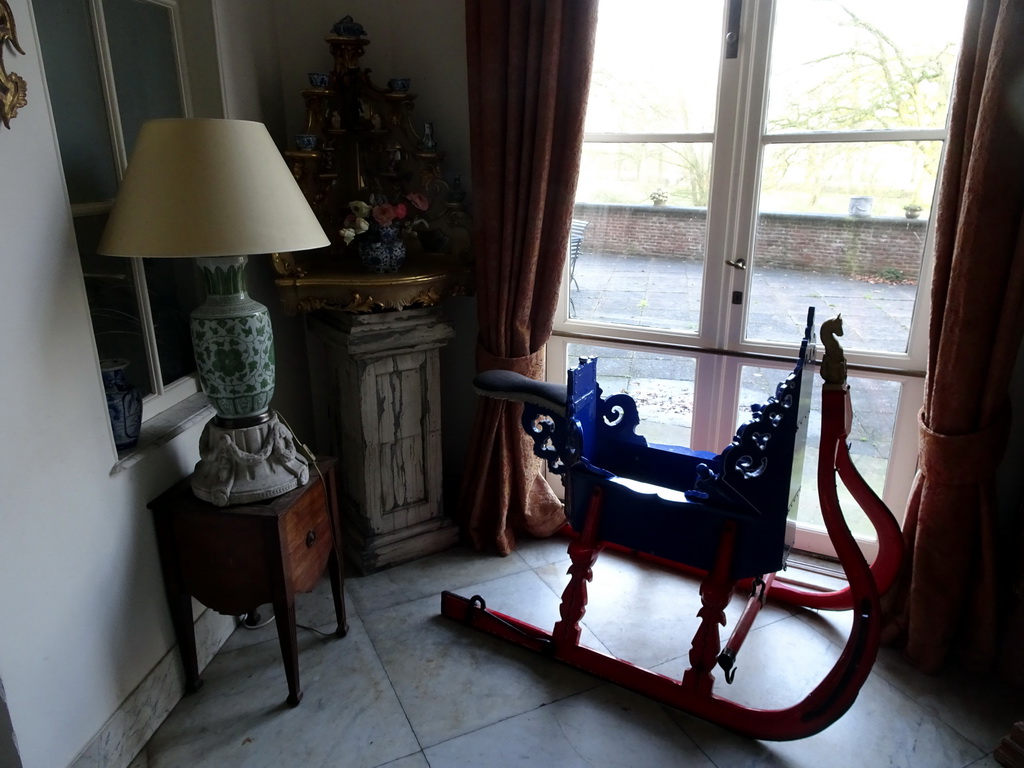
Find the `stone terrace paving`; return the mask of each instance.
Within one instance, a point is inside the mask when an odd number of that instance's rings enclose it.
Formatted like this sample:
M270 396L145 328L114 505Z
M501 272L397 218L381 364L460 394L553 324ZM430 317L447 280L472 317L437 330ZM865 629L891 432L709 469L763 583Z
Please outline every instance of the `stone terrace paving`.
M845 349L866 348L895 352L904 351L913 309L916 285L875 284L849 277L791 270L754 268L749 333L750 337L778 340L796 339L803 327L808 306L815 306L816 325L842 312L845 333L841 340ZM701 289L701 264L664 257L587 252L585 243L575 268L571 297L574 318L655 328L696 329ZM643 422L639 431L651 441L687 445L693 399L694 359L686 356L616 350L574 344L569 347L570 360L581 353L599 355L598 377L605 393L627 392L637 400ZM893 418L899 395L897 383L851 376L854 422L851 432L851 452L861 473L880 493L891 446ZM755 366L742 381L741 407L760 401L773 392L776 381L773 371L759 371ZM816 419L809 434L804 486L813 481L818 436ZM801 507L800 519L811 519L817 511ZM750 412L742 407L737 424ZM814 494L802 494L805 501Z

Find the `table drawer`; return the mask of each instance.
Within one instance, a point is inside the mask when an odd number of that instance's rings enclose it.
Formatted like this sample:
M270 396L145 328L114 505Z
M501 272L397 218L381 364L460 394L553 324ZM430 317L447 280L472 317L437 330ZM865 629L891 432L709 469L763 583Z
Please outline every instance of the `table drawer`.
M282 545L287 563L286 570L293 590L306 592L312 590L321 578L333 545L332 531L325 491L319 478L309 480L317 486L304 496L301 502L285 516L282 534Z

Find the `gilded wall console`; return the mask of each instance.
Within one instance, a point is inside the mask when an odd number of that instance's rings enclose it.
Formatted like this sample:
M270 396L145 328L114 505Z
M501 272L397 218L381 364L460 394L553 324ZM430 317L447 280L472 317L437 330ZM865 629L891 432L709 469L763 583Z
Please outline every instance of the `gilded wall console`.
M458 175L446 180L441 164L446 154L440 149L431 123L414 121L414 94L407 78L392 78L386 87L377 86L359 62L370 42L360 24L345 16L325 38L333 60L330 72L309 74L309 87L301 91L306 111L303 132L296 137L296 149L284 153L294 175L332 242L330 248L315 252L275 254L276 284L287 312L302 313L323 309L362 313L437 305L445 296L467 293L471 288L470 220L464 205L464 195ZM351 202L384 203L403 212L398 223L407 258L397 271L380 274L370 273L357 256L360 245L377 227L373 217L363 214L370 228L369 234L356 228Z
M14 17L7 0L0 0L0 119L5 127L10 128L10 121L17 116L18 110L27 105L27 82L15 72L6 70L3 59L4 52L8 44L16 51L24 56L25 54L18 41Z

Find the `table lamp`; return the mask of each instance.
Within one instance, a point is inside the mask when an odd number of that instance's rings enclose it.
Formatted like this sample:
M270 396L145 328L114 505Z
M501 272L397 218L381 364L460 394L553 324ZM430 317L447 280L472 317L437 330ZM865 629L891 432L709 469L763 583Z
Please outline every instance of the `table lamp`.
M308 461L297 451L292 433L269 407L275 385L275 360L268 308L248 296L244 277L248 255L312 249L329 245L329 241L263 123L217 119L165 119L146 122L141 129L97 252L101 254L126 257L195 258L205 283L206 299L191 315L191 333L200 384L217 412L200 437L200 459L191 480L194 495L219 506L274 498L309 481Z

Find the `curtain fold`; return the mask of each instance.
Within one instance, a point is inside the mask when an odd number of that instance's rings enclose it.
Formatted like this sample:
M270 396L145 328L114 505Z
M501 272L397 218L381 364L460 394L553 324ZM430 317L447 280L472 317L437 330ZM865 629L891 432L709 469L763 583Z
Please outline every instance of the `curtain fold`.
M908 505L904 531L909 559L897 587L886 596L887 640L904 644L905 657L918 667L933 672L953 657L978 671L990 669L995 661L999 630L995 493L994 475L1005 450L1008 433L1008 386L1024 329L1024 44L1024 4L1016 0L972 0L968 7L960 62L955 80L949 136L939 197L925 398L921 412L919 467Z
M543 377L543 347L550 337L565 258L579 166L597 15L597 0L466 0L466 13L472 178L474 203L474 244L479 331L477 368L504 367L538 379ZM561 505L539 473L540 465L520 424L521 405L481 398L475 412L460 503L462 529L478 550L494 546L502 555L513 551L517 531L540 536L552 534L564 521Z

